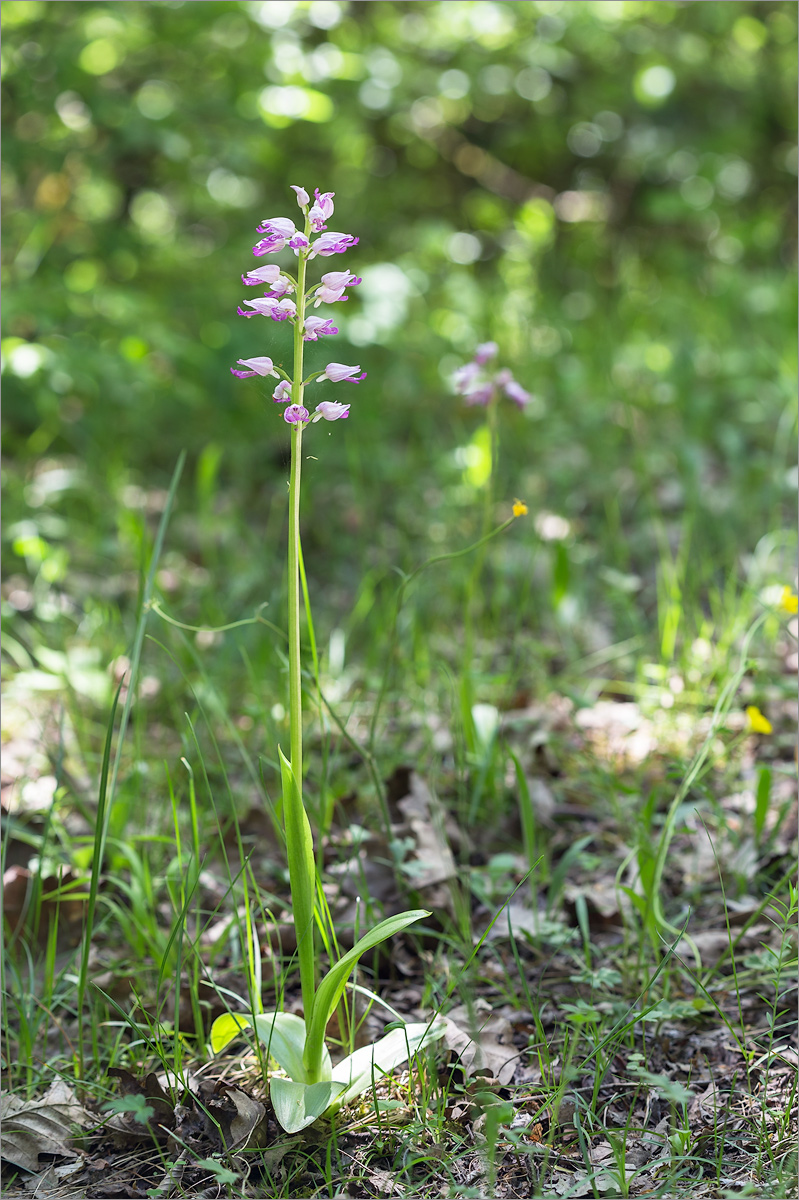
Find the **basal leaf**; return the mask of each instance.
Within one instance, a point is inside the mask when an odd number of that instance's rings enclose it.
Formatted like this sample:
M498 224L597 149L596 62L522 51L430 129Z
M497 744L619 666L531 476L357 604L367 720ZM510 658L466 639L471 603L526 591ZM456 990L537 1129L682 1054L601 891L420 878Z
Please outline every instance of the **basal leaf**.
M309 1085L276 1077L270 1081L270 1094L276 1117L283 1129L290 1133L295 1133L307 1127L320 1117L330 1108L331 1104L344 1089L345 1084L330 1080Z
M431 914L426 910L413 910L384 920L357 942L353 948L332 966L318 988L315 999L313 1015L308 1031L304 1061L307 1070L313 1070L313 1065L322 1053L326 1025L337 1005L352 969L363 954L404 929L412 923Z
M311 828L302 800L298 782L282 750L278 747L281 769L283 804L293 915L300 972L304 1013L307 1021L311 1019L314 1003L315 958L314 953L314 903L316 891L316 875Z
M213 1053L218 1054L236 1038L241 1035L242 1031L252 1026L252 1017L247 1014L240 1014L224 1013L213 1022L210 1033L210 1042Z
M297 1082L307 1083L307 1073L303 1063L303 1054L306 1038L306 1027L303 1018L289 1013L266 1013L254 1017L249 1014L233 1014L225 1013L213 1023L210 1039L213 1052L218 1053L246 1029L254 1027L260 1041L265 1046L270 1057ZM323 1045L320 1072L322 1080L329 1080L332 1075L332 1065L327 1047Z
M353 1100L367 1090L384 1075L405 1062L426 1045L442 1036L446 1029L446 1021L409 1023L390 1032L375 1044L360 1048L336 1065L333 1069L333 1080L344 1084L344 1089L334 1102L334 1111Z
M268 1053L291 1078L295 1082L308 1083L307 1074L303 1061L306 1038L306 1025L303 1019L293 1014L285 1013L256 1015L254 1023L260 1040L268 1049ZM329 1081L332 1076L332 1065L327 1047L323 1045L321 1068L319 1072L322 1081Z

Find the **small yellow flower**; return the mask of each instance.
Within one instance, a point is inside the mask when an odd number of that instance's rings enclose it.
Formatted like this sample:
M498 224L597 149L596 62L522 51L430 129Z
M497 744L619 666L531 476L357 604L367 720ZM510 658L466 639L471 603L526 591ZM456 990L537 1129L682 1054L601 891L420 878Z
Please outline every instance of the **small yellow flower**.
M764 734L770 734L774 731L770 722L756 706L747 706L746 711L750 731L755 733Z
M779 606L783 611L793 615L799 613L799 595L795 594L789 586L785 586L782 590Z
M528 513L528 508L525 503L517 498L514 502L512 512L514 517L519 517Z

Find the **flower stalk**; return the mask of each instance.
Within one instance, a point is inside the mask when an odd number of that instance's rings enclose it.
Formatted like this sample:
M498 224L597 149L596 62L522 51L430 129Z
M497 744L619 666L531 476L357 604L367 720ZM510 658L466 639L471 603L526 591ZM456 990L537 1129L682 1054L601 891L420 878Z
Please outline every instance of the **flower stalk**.
M466 405L486 408L486 431L488 439L488 472L483 484L483 509L481 535L473 568L467 580L464 602L464 666L461 685L461 710L468 748L474 754L478 743L473 717L475 699L474 676L475 638L474 631L480 584L485 564L488 536L492 521L499 456L498 405L502 394L523 410L534 398L519 384L507 368L494 372L488 365L496 358L499 349L495 341L477 345L472 361L459 368L454 375L454 390L463 397ZM523 515L514 504L514 516ZM527 507L518 502L525 513Z
M302 744L301 648L300 643L300 580L299 573L301 458L303 424L298 422L292 426L289 495L288 570L289 695L290 729L290 757L292 769L301 798L303 777ZM307 262L304 252L300 251L298 267L297 294L297 318L294 329L294 352L292 398L293 404L302 406L304 397L303 366L304 347L303 336L305 301L305 281ZM306 218L306 235L309 228L309 222Z

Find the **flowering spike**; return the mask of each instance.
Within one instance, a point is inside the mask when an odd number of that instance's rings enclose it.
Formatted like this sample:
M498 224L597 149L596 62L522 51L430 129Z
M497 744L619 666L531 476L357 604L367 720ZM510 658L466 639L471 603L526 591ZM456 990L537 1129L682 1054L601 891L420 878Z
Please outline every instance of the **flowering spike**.
M473 360L457 369L453 377L453 383L456 393L462 395L467 405L487 406L496 400L499 389L521 409L525 408L534 398L515 380L510 370L505 368L490 376L484 370L487 363L496 356L498 349L496 342L481 343L476 349Z
M349 418L350 405L326 400L318 405L311 416L303 402L303 344L339 333L332 318L305 314L312 300L314 305L347 301L347 288L359 285L362 280L349 270L325 272L316 287L309 290L306 281L307 263L316 256L326 257L342 253L358 243L358 238L349 234L326 230L326 222L334 213L334 193L315 190L312 202L307 190L299 185L290 185L304 216L304 228L288 218L276 217L264 219L257 227L263 238L252 248L256 258L290 248L299 259L296 280L283 273L277 263L259 266L241 276L246 287L266 287L265 294L243 302L236 310L243 317L265 315L276 321L291 321L294 326L294 379L280 378L285 373L275 369L272 360L264 356L239 360L231 372L241 378L271 375L279 380L272 393L273 402L285 405L284 420L297 427L298 438L303 427L321 420L332 421ZM358 383L367 377L358 366L329 362L324 370L313 372L309 380Z

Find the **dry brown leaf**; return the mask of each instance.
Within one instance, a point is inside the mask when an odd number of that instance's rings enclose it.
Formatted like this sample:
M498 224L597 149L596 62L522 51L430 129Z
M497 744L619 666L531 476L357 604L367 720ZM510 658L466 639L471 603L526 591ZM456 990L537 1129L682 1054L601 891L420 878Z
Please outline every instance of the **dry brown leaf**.
M78 1155L71 1145L73 1137L71 1127L76 1126L83 1130L95 1124L95 1120L78 1101L73 1090L61 1080L56 1080L41 1100L23 1101L7 1093L0 1095L0 1118L3 1128L3 1138L0 1152L3 1159L30 1172L39 1172L39 1154L45 1154L74 1158Z
M454 1009L446 1016L446 1029L442 1044L457 1055L466 1074L487 1073L502 1084L508 1084L513 1077L520 1053L512 1041L512 1027L505 1018L493 1013L488 1003L478 998L471 1017L465 1004Z
M487 941L509 938L509 927L514 939L518 938L523 935L528 934L535 938L539 936L543 927L546 927L547 918L544 912L537 913L523 904L511 903L504 907L499 916L487 933ZM475 936L475 941L480 940Z
M398 801L396 806L402 814L415 840L415 857L409 865L412 869L411 882L415 888L422 889L446 882L456 875L456 865L443 828L443 818L438 819L437 802L427 784L416 772L411 772L409 784L410 793Z
M267 1126L265 1106L236 1087L225 1087L225 1094L235 1107L235 1113L226 1132L228 1136L228 1143L226 1147L227 1152L260 1147L266 1143Z

